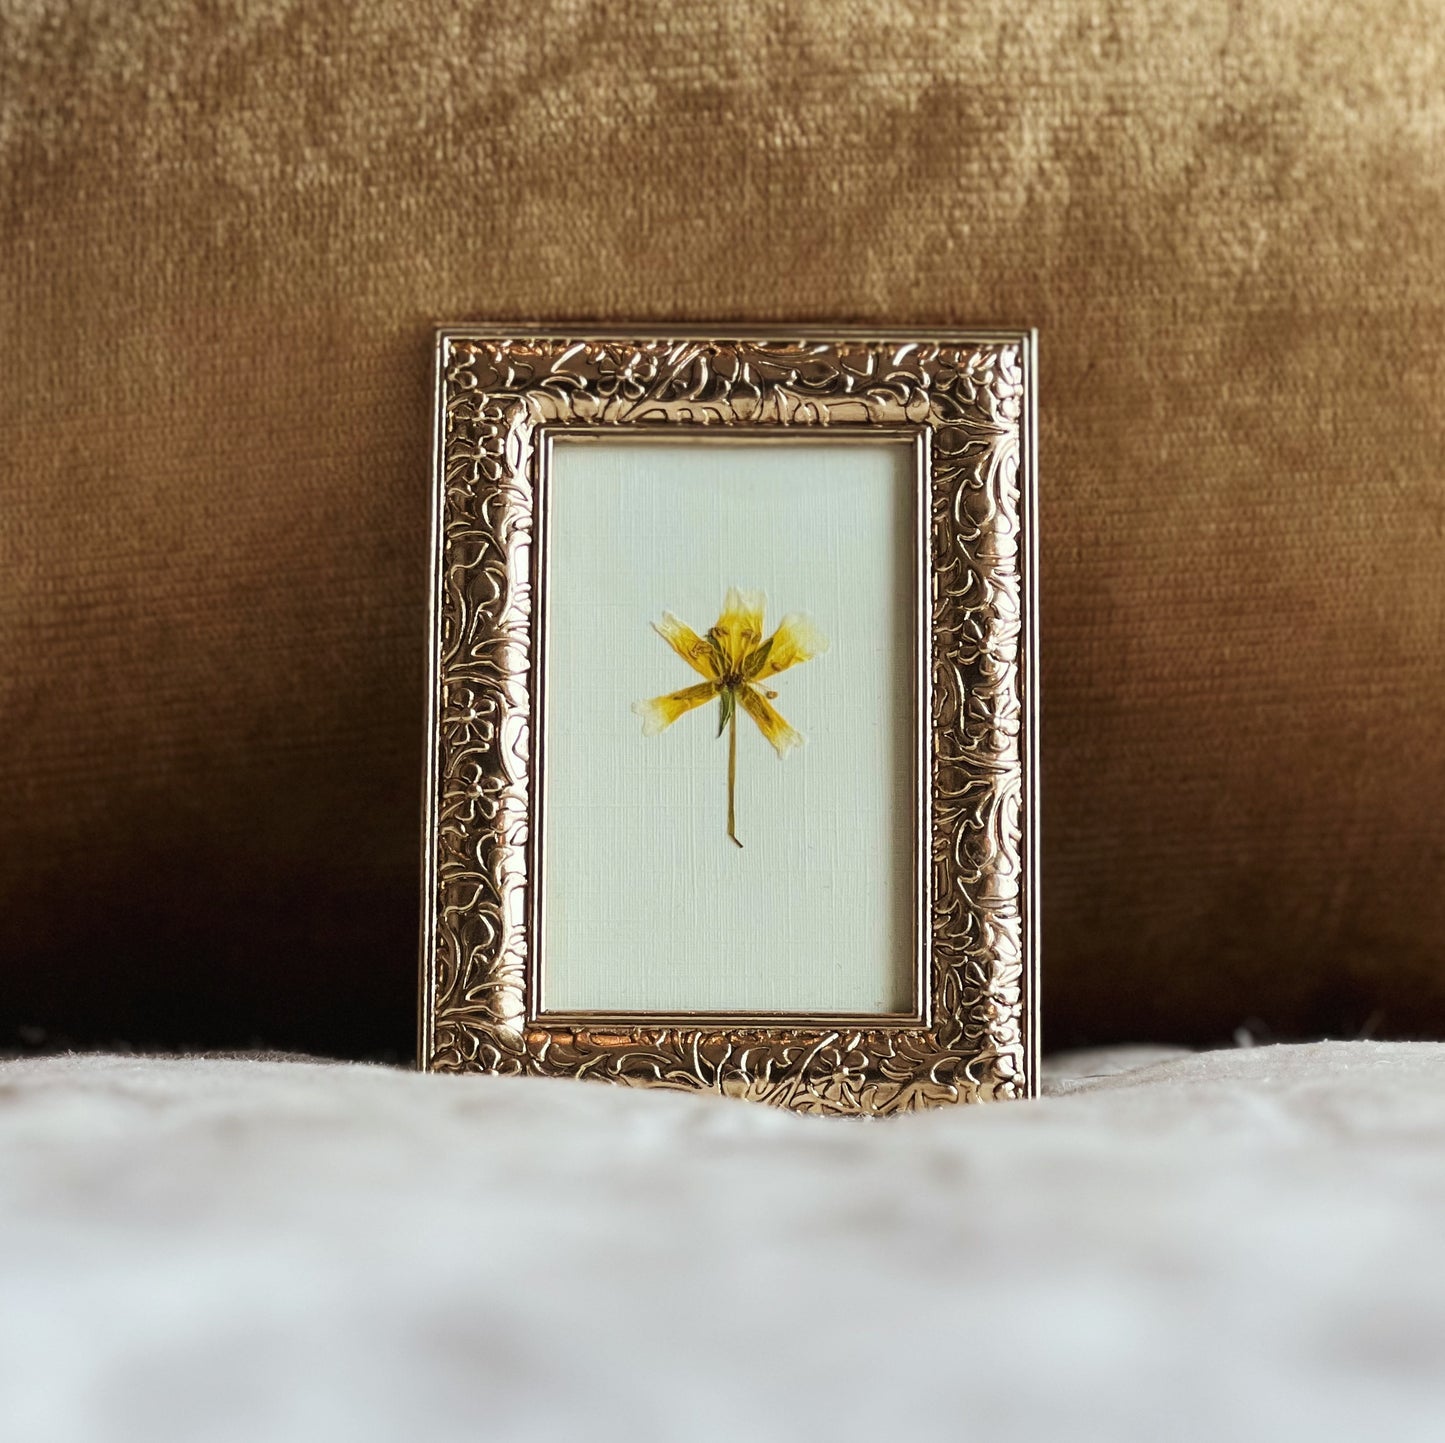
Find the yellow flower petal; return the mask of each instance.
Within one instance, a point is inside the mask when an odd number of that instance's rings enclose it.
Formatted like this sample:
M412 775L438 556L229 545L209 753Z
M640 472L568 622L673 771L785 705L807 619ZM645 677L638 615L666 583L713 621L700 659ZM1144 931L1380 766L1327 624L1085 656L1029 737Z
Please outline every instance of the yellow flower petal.
M679 656L704 677L715 680L718 675L716 656L711 645L671 613L664 613L662 623L654 623L654 628Z
M791 614L783 618L767 645L767 651L761 665L753 675L759 678L769 677L812 658L828 649L828 640L806 615Z
M731 586L726 593L723 611L710 633L717 641L730 668L739 671L745 658L761 642L765 599L763 592L745 592Z
M686 713L714 698L718 693L718 686L714 681L695 685L661 697L632 703L632 711L643 719L643 735L648 736L657 735Z
M753 719L764 736L774 748L781 759L793 748L802 744L804 737L789 725L763 695L752 686L742 686L739 691L742 706Z

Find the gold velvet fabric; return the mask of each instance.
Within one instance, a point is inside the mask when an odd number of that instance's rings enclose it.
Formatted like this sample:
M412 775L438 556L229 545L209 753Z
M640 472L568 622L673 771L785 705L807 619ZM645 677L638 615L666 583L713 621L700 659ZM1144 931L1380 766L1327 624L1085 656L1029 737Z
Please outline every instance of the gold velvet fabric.
M1445 7L1437 0L1395 4L813 0L705 4L260 0L225 3L0 0L0 598L0 1041L49 1037L407 1051L412 1030L426 578L430 328L441 319L1039 326L1042 370L1045 1024L1048 1042L1335 1032L1432 1033L1445 1019Z

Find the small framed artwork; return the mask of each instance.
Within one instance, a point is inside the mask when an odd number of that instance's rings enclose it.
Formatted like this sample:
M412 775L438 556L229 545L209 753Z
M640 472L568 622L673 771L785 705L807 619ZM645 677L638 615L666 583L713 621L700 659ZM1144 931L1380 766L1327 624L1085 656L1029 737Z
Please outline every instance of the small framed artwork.
M1035 340L1032 333L797 332L711 336L638 327L602 333L474 326L443 328L437 341L432 609L419 1058L425 1069L550 1075L709 1091L817 1113L875 1114L1033 1093L1037 1077Z

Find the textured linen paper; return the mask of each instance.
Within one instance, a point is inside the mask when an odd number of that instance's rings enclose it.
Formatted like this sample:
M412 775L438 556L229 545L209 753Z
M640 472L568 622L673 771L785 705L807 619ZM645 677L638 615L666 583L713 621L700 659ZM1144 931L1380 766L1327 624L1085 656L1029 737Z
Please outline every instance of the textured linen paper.
M547 1009L896 1012L912 1008L916 874L913 865L916 618L916 477L910 444L699 441L674 443L556 442L545 546L546 670L544 697L542 997ZM689 712L657 736L646 736L630 705L702 681L652 628L667 610L702 635L716 621L729 586L766 593L765 637L787 613L804 612L830 641L826 652L769 680L775 707L807 740L780 759L748 716L738 718L737 847L725 835L728 737L719 735L716 700Z

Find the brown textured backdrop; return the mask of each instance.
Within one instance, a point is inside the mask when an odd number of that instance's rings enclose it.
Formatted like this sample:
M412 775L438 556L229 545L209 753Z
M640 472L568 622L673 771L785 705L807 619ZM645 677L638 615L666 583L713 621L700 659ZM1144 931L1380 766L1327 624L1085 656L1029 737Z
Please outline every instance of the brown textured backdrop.
M1037 324L1043 336L1046 1040L1213 1039L1249 1020L1276 1033L1445 1030L1445 667L1445 10L1440 3L1256 5L1145 0L1036 6L819 0L772 4L111 3L0 0L0 452L3 456L3 744L0 748L0 1044L39 1037L407 1053L412 1035L430 327L439 318Z

